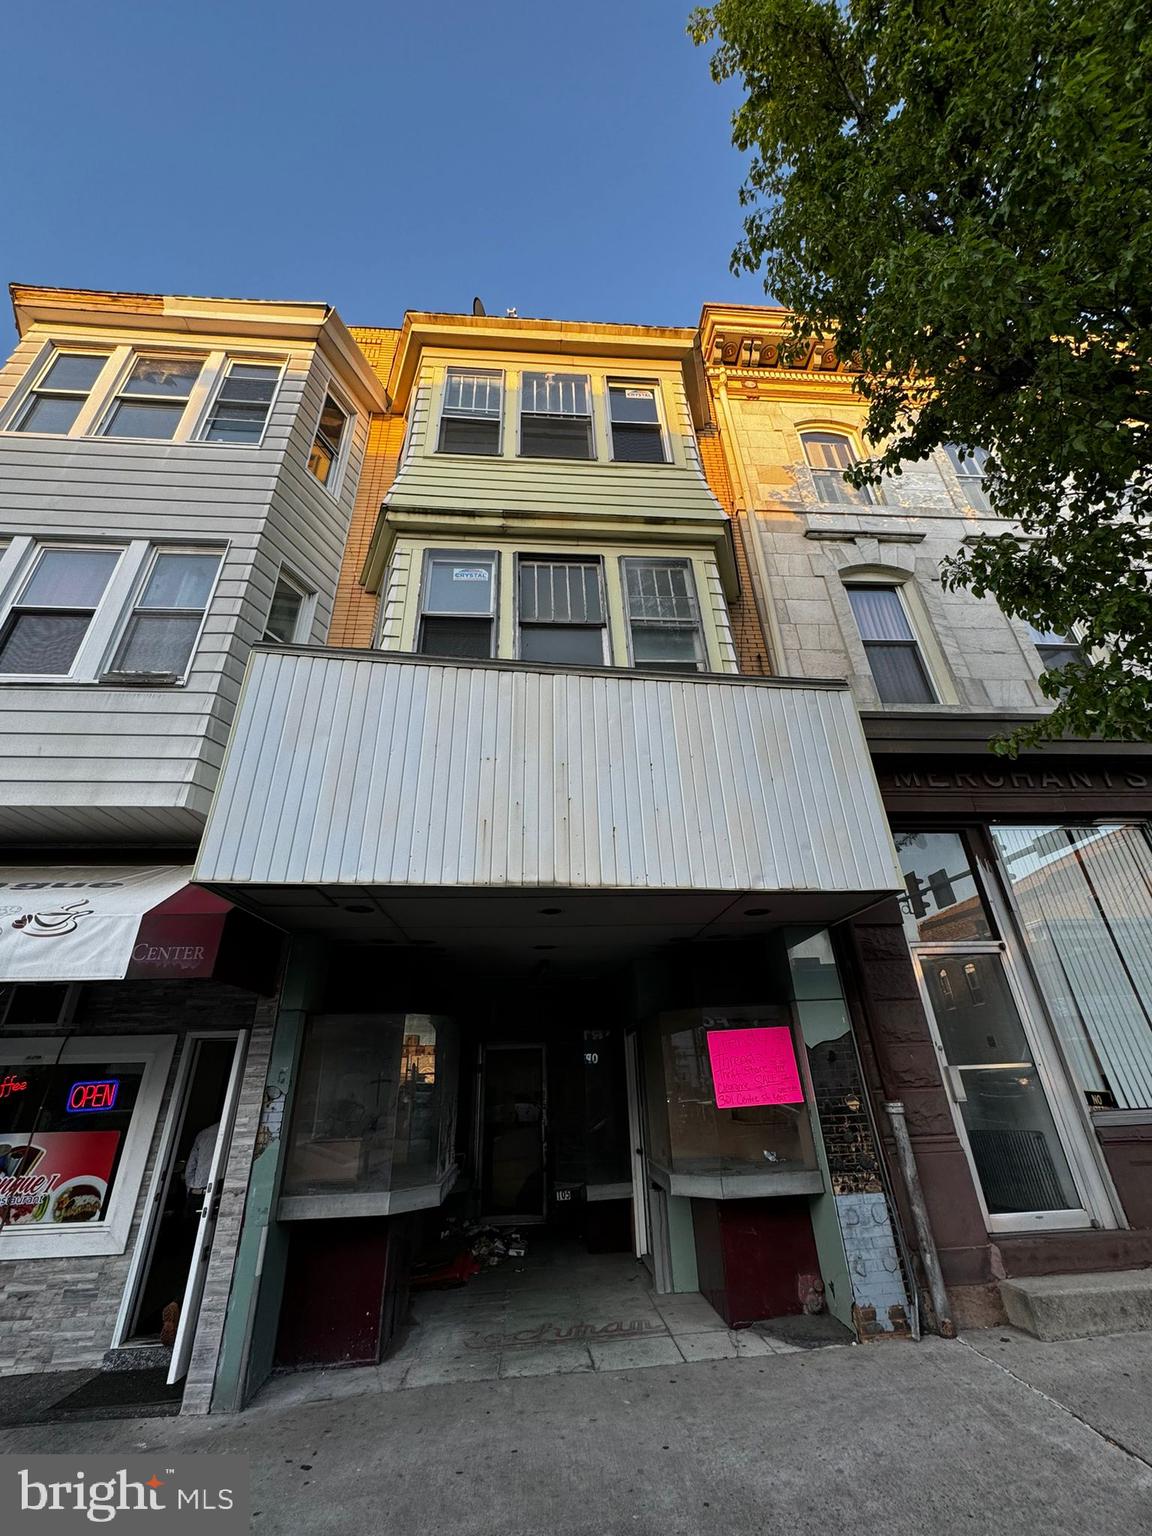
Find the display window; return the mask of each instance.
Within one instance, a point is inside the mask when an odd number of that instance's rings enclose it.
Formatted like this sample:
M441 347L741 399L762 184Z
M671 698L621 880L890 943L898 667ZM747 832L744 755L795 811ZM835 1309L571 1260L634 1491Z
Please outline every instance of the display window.
M123 1252L138 1194L173 1045L171 1037L4 1040L0 1048L0 1259Z

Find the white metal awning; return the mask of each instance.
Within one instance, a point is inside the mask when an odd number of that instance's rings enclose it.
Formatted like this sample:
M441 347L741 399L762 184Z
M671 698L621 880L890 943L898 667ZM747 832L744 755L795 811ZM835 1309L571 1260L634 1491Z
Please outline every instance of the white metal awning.
M182 866L142 867L23 867L0 868L0 982L90 981L123 979L128 969L142 916L189 883L192 869Z

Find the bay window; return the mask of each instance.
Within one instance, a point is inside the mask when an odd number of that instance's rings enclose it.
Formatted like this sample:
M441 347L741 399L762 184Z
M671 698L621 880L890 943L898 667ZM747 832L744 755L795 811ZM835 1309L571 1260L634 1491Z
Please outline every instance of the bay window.
M263 434L281 371L279 365L248 363L233 359L228 366L202 433L203 441L254 445L258 444Z
M502 370L474 369L450 367L447 371L442 408L438 451L442 453L495 455L500 452L504 377Z
M14 430L25 432L65 434L70 431L111 354L59 350L55 352L37 380L13 424Z
M103 436L170 440L175 436L203 367L203 357L183 355L163 356L138 354L127 376L117 393L103 428Z
M179 678L186 671L200 628L220 563L218 554L180 551L157 554L116 653L112 671L118 673L146 673Z
M317 480L331 490L335 489L341 452L347 432L349 415L330 393L326 396L314 436L308 460L308 469Z

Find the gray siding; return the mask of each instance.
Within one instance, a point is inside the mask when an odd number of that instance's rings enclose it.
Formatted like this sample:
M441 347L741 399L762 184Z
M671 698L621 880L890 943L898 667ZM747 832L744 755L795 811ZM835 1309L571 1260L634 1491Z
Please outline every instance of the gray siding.
M0 839L138 839L192 836L207 812L251 643L260 639L280 563L317 594L312 636L322 636L328 624L368 426L362 407L338 497L330 495L306 470L307 455L330 369L314 344L260 342L261 351L290 358L261 447L127 442L0 432L0 538L18 535L122 540L139 539L217 543L224 550L224 565L188 676L182 686L140 689L94 685L0 684ZM43 351L49 332L30 332L0 375L0 407ZM90 340L158 342L113 331ZM228 348L228 340L196 338L195 349Z
M196 878L206 883L494 887L534 885L589 889L878 892L897 888L891 841L859 724L846 689L746 680L685 679L619 672L548 671L507 663L455 663L373 654L255 651L229 754L202 847Z

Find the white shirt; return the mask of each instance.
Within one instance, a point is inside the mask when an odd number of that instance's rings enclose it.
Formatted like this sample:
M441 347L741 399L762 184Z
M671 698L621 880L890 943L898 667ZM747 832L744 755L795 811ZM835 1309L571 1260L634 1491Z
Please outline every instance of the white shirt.
M197 1134L187 1159L184 1171L184 1184L189 1191L200 1192L204 1190L208 1181L213 1154L220 1127L218 1121L202 1130Z

